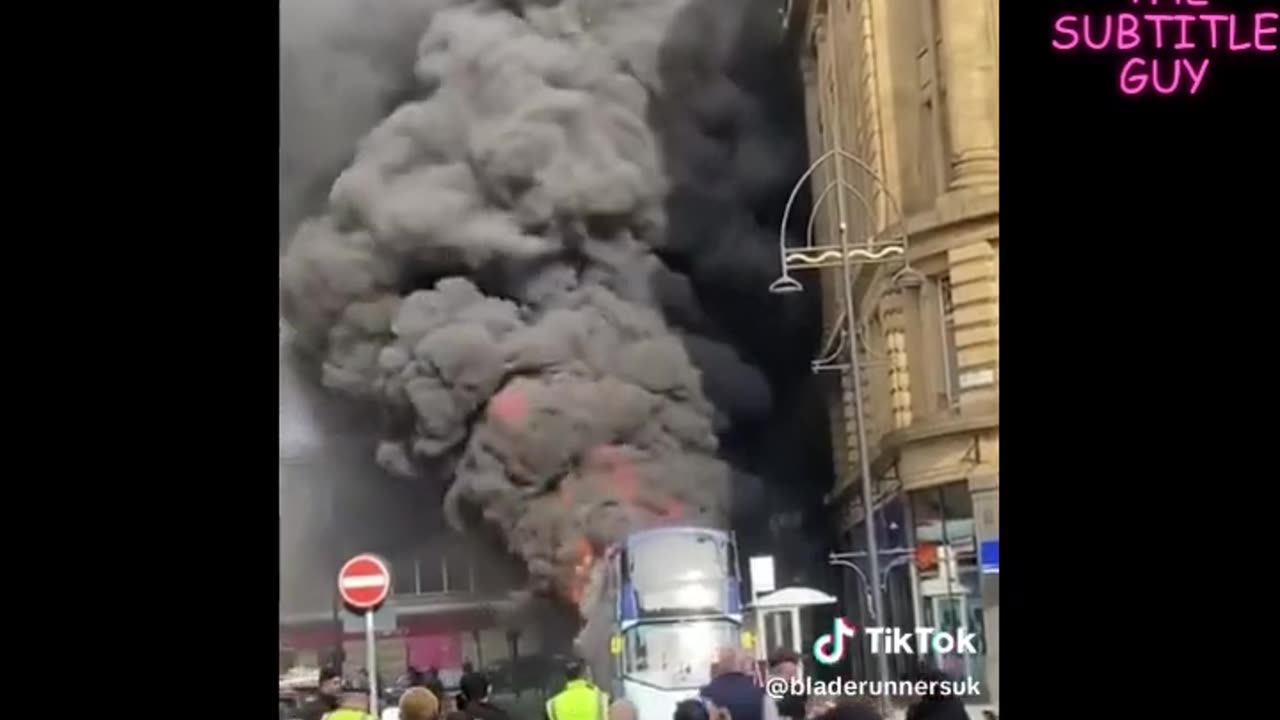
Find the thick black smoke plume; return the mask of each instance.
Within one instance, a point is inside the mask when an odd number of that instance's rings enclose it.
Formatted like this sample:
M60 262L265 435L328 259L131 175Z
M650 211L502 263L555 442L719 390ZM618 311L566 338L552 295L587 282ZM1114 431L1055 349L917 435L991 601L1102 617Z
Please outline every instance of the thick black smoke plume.
M328 63L317 88L301 81L283 95L282 232L303 215L282 262L282 306L300 341L323 358L325 384L383 408L387 434L377 456L383 467L414 478L444 465L453 477L445 508L455 526L489 525L526 561L537 586L579 601L588 565L602 546L633 528L665 522L723 525L728 521L733 473L720 457L718 435L768 416L775 400L766 376L733 347L742 344L766 366L777 362L753 328L787 318L764 291L777 272L776 198L797 176L804 149L791 123L799 109L764 102L758 90L787 82L778 73L776 4L735 0L435 0L431 2L327 2L283 2L283 84L314 71L313 55ZM348 156L350 139L397 99L403 101L363 137L320 208L312 208L320 181ZM404 72L405 39L419 34L411 83Z

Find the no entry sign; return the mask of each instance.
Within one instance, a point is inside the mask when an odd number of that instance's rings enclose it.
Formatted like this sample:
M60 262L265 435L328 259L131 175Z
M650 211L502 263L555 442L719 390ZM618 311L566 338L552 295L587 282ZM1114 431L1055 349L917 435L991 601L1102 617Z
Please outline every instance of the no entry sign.
M386 563L374 555L365 553L353 557L344 564L338 574L338 588L343 601L355 609L364 611L366 638L366 667L369 685L369 707L375 718L380 713L376 664L377 660L374 615L373 610L388 597L391 586L391 575Z
M390 572L386 564L379 558L370 554L360 554L345 562L338 575L338 586L340 594L345 603L358 610L370 610L382 603L388 596L391 586Z

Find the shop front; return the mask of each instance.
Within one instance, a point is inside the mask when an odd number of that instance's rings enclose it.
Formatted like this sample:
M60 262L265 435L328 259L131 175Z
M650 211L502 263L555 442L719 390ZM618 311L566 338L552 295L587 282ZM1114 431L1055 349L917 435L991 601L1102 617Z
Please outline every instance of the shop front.
M891 678L907 677L926 665L954 676L972 678L979 683L983 694L967 701L982 703L993 702L998 695L998 560L993 563L990 552L998 546L997 488L994 477L989 481L973 478L903 492L894 485L878 497L875 518L884 618L875 618L871 608L870 566L858 498L846 499L853 508L844 514L842 559L849 564L841 567L845 614L859 624L893 627L912 633L916 627L930 627L953 634L974 633L974 653L939 652L932 648L916 648L916 655L890 655L887 659ZM865 643L854 644L848 660L851 677L876 678L876 660Z

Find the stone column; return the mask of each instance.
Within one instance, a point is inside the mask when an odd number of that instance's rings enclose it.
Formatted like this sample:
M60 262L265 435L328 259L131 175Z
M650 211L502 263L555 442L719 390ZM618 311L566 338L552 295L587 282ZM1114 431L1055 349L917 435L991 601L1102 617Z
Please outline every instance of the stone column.
M992 29L990 4L981 0L939 0L939 21L942 45L941 69L946 95L946 109L949 127L951 154L949 160L951 167L950 189L998 184L998 145L995 122L992 116L993 100L998 90L996 84L996 57Z
M991 242L981 240L947 251L953 308L954 330L959 386L957 390L961 408L994 402L998 381L998 290L995 265L995 250Z
M901 429L910 426L913 419L909 364L906 335L906 326L903 297L900 291L895 290L886 294L880 305L882 324L884 329L886 352L889 364L890 399L892 414L892 429Z

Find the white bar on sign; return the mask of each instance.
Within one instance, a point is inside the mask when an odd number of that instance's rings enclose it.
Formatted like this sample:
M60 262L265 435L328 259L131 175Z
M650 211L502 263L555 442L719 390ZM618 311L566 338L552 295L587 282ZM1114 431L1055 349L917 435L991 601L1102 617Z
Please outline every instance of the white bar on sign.
M382 576L356 576L342 579L342 588L352 589L378 587L381 587L387 584L386 578Z

